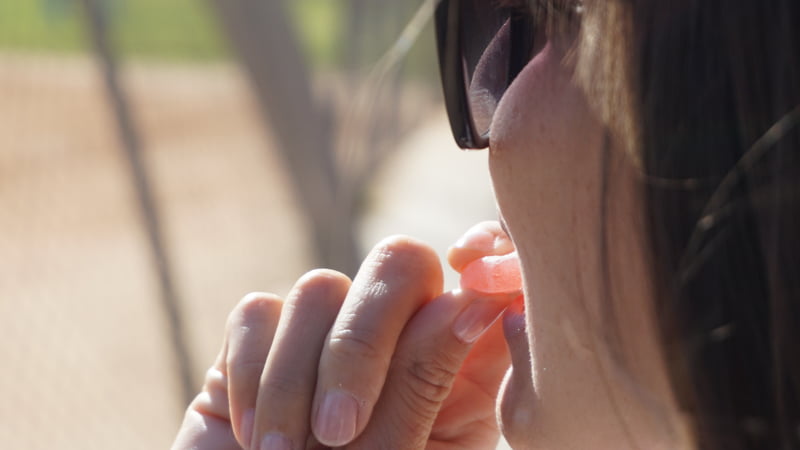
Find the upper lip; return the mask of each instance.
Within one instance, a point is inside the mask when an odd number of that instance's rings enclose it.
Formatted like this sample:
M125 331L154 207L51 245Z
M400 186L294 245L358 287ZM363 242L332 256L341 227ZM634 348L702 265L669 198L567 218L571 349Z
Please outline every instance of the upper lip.
M506 222L502 214L498 214L498 220L501 228L510 238L511 236L507 227Z

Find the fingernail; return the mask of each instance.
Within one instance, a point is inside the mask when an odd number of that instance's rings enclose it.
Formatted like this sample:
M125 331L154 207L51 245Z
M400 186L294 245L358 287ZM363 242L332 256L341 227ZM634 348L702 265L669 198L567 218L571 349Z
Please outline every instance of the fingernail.
M267 433L263 438L261 442L259 450L291 450L291 443L283 434L277 433Z
M470 229L452 246L456 248L466 248L486 252L490 252L494 249L495 241L495 236L487 231L480 229Z
M241 419L240 430L240 437L243 441L245 448L250 448L254 424L255 410L251 408L246 410L243 414Z
M475 342L492 324L499 316L503 309L495 301L479 299L473 302L463 311L458 315L453 324L452 331L460 340L468 344Z
M348 443L355 437L358 408L358 403L352 396L345 392L338 390L331 390L325 395L315 418L314 429L317 439L324 445L335 447L344 445Z

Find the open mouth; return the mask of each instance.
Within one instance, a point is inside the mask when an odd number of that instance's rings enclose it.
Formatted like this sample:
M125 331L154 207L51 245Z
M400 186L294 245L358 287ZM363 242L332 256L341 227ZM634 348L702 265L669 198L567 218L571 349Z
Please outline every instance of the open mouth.
M456 244L451 247L448 253L448 260L450 264L461 276L460 285L463 290L473 291L483 297L489 297L508 304L513 300L522 295L522 281L518 255L508 235L498 221L488 221L479 223L468 230Z

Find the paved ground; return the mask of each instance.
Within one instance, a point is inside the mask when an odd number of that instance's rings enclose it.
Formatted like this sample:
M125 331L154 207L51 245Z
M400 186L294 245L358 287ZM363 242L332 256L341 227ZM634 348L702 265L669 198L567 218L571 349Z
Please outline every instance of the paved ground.
M0 310L0 356L6 367L0 383L0 441L6 449L152 449L168 447L178 424L181 406L166 339L165 325L157 303L157 290L143 235L137 221L129 179L119 154L113 124L92 64L88 60L0 55ZM186 301L187 323L199 375L217 352L225 315L240 296L253 289L285 293L294 279L312 266L299 217L279 166L268 149L272 142L259 128L241 76L231 67L147 67L133 68L127 79L143 129L181 295ZM441 253L469 224L494 216L484 154L459 154L453 147L442 111L436 111L404 142L403 149L378 177L361 235L367 245L387 234L401 231L432 242Z

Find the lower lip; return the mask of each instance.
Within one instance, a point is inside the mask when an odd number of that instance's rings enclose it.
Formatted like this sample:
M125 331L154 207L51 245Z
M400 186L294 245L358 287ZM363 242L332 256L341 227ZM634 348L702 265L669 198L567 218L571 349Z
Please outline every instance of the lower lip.
M527 343L526 324L524 310L524 301L521 295L507 308L503 316L503 326L505 338L514 354L514 348L518 348L527 350Z
M498 213L498 221L502 230L507 234L505 235L511 236L507 227L507 225L504 218L501 213Z

